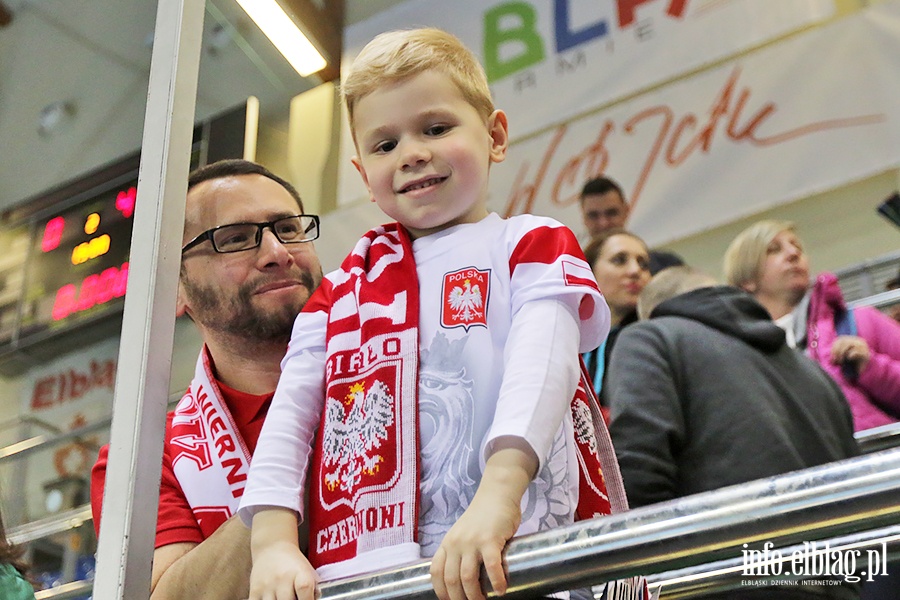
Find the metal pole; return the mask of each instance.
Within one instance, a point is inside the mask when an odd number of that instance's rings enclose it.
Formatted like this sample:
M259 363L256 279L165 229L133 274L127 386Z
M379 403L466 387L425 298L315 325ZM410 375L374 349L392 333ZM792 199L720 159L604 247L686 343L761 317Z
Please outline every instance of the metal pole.
M510 589L505 599L524 598L569 589L582 588L614 579L681 568L740 556L743 543L770 541L781 547L900 523L900 448L667 502L514 539L507 549ZM342 600L435 599L429 580L429 561L422 561L405 567L322 584L320 600Z
M668 600L673 600L743 588L742 582L748 579L744 572L746 567L742 557L698 565L684 569L655 574L647 578L651 585L661 584L662 588L662 596ZM891 526L884 528L861 532L817 542L816 549L822 551L827 542L827 555L833 556L837 552L852 552L859 551L861 556L870 556L866 553L870 550L880 553L885 550L889 559L893 560L900 551L900 526ZM801 544L787 547L776 547L782 560L773 559L772 564L779 562L784 565L790 562L793 556L802 556L810 552L810 547ZM778 580L793 579L801 579L798 576L778 576ZM858 572L861 582L867 577ZM814 576L814 580L822 578Z
M93 594L94 598L136 600L149 597L151 563L154 544L165 417L174 331L175 307L186 192L205 4L202 0L159 0L151 64L128 283L120 344L108 468L98 550L98 567Z
M874 428L857 432L855 435L861 453L866 454L872 453L892 448L900 447L900 423L893 423Z

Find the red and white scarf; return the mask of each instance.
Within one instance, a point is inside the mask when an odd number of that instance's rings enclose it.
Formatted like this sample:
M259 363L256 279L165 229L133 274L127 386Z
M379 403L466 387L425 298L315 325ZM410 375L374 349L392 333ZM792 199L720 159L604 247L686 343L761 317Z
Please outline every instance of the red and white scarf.
M310 536L309 558L313 566L336 565L323 578L377 569L379 565L419 559L417 537L419 505L418 424L418 283L411 241L403 227L393 223L368 232L358 243L336 274L331 274L303 309L308 312L324 311L329 314L326 337L326 400L314 450L309 512ZM598 404L584 373L571 406L579 452L580 480L577 519L591 518L627 508L619 471Z
M170 441L174 473L204 534L208 535L236 512L246 483L250 460L250 454L225 403L212 375L207 349L201 350L190 387L176 406L171 426Z

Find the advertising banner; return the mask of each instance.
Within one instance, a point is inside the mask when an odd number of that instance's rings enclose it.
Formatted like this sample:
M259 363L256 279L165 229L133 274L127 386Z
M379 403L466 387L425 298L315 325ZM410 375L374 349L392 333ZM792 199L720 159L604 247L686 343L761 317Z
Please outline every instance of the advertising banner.
M505 215L527 212L552 216L579 230L578 192L586 179L605 172L621 183L633 208L629 226L654 245L701 231L774 206L884 171L900 163L900 77L900 3L892 2L748 55L609 108L563 124L511 147L506 162L493 170L491 181L491 208Z
M511 145L505 162L492 167L489 208L505 216L527 212L555 217L582 235L577 193L589 177L605 173L620 182L634 207L629 226L654 246L685 237L781 204L876 174L900 165L900 8L900 1L892 0L688 75L646 91L597 108L541 128L510 115ZM352 165L341 182L357 203L367 196ZM740 3L690 3L683 18L704 6L709 19L715 5ZM807 18L827 12L823 4L796 2L811 7ZM353 144L346 142L342 151L348 166ZM354 240L334 240L346 252ZM557 89L557 100L567 104L571 98ZM716 36L722 26L711 26L706 35ZM645 2L638 8L651 12L654 2ZM641 64L644 72L657 73L651 64ZM772 7L781 3L751 3L755 6ZM410 2L396 7L416 7L423 2ZM662 14L672 3L660 2ZM459 20L464 22L467 11L460 11ZM362 212L372 216L371 204Z

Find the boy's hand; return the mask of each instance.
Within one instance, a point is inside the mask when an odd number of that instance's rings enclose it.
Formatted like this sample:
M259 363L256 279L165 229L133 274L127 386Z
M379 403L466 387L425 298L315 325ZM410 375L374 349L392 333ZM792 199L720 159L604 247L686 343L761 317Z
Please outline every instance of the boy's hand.
M315 600L317 581L316 572L296 545L278 542L255 556L250 579L250 600Z
M507 582L502 553L508 541L517 531L521 521L521 499L537 468L537 459L530 447L522 448L517 439L514 445L496 450L488 460L480 485L470 505L444 538L431 563L431 578L437 596L442 600L484 600L485 596L480 579L480 571L483 564L494 592L499 595L506 594Z
M254 515L251 536L251 550L253 562L250 578L250 600L315 600L318 577L314 569L298 547L298 520L295 512L284 509L274 508L260 511Z

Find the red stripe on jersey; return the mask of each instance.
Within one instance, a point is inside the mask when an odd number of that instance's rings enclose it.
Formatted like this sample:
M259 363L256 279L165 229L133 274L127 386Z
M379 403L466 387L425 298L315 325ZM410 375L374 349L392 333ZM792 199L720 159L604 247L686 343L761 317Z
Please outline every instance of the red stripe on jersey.
M562 265L565 281L567 285L580 285L589 287L595 290L602 295L591 271L582 264L574 263L570 261L563 260Z
M575 236L569 228L564 226L555 227L543 226L529 231L519 242L511 255L509 264L511 275L519 264L530 263L552 264L562 256L567 255L584 260L584 255Z

